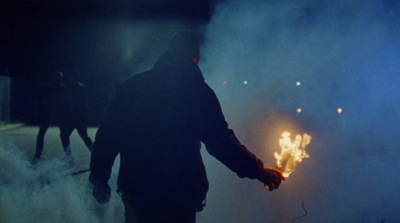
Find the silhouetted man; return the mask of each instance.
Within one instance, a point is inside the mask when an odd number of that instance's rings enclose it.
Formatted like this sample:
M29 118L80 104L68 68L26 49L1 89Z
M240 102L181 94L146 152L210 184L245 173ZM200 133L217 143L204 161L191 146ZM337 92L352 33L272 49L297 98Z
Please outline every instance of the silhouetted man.
M63 118L60 122L60 135L61 139L65 152L65 159L73 164L72 150L70 144L70 136L73 131L77 129L79 135L84 142L87 148L91 151L92 149L93 143L87 132L87 102L85 85L79 80L79 73L75 72L70 75L66 81L65 88L66 88L65 95L65 102L62 109Z
M107 202L110 198L110 189L108 182L115 157L119 154L121 159L118 182L118 189L121 193L125 209L126 222L146 222L158 223L165 222L184 223L195 222L195 212L202 210L208 189L208 183L205 169L200 152L202 141L208 152L241 177L260 180L272 190L277 188L283 179L279 172L270 168L264 168L263 162L241 144L225 120L218 100L212 89L206 84L198 66L200 37L198 33L183 31L174 35L170 41L169 47L165 55L161 56L152 69L137 75L122 83L108 109L97 133L91 158L91 174L89 179L94 185L93 194L99 202Z
M61 113L62 112L61 108L63 103L64 91L63 73L58 70L54 70L51 74L45 81L38 83L38 91L39 125L39 130L36 141L36 149L32 164L36 164L40 161L44 146L44 138L46 133L48 129L51 125L59 125L62 118Z

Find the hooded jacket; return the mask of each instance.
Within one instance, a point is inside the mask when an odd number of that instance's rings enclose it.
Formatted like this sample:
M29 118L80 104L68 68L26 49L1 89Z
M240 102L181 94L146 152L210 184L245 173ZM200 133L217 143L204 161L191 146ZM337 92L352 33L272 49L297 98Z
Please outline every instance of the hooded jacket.
M124 194L129 194L138 202L166 205L172 201L186 207L192 207L198 210L205 198L208 190L208 182L200 151L202 141L209 153L241 177L257 178L263 167L262 161L249 151L239 141L226 122L218 100L212 89L206 84L199 68L192 60L185 58L177 58L167 54L160 57L152 69L134 76L122 83L108 108L106 113L97 133L91 157L91 172L90 179L106 184L109 180L113 163L117 155L120 154L120 166L118 180L118 189Z

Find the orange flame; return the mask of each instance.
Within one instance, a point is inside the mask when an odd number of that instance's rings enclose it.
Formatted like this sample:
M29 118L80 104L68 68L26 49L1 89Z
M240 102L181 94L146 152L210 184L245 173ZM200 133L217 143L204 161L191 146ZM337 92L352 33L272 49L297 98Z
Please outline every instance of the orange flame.
M309 158L309 156L305 150L306 146L311 143L311 136L307 134L303 134L303 137L297 134L293 143L290 137L291 133L286 131L282 133L282 137L279 141L280 146L281 150L280 154L276 152L274 154L276 161L277 168L282 174L286 179L293 172L294 172L296 168L297 162L301 162L305 158Z

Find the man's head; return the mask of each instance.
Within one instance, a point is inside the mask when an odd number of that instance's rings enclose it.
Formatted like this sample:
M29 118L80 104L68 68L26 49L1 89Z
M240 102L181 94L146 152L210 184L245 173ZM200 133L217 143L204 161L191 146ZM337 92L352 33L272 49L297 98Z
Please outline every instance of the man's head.
M192 31L179 31L172 36L170 40L169 45L167 52L175 56L183 57L187 57L194 60L197 64L199 62L200 54L200 44L203 38L202 34Z

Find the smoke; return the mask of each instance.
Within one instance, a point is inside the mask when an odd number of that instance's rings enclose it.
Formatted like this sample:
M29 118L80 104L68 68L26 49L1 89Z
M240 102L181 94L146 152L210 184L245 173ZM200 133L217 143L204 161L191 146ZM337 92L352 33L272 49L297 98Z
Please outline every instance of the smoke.
M259 203L247 204L246 199L257 199L251 194L241 197L241 201L232 193L217 191L225 195L226 200L218 206L232 204L235 215L228 211L222 213L205 210L219 217L221 222L288 222L295 217L304 213L301 206L303 200L308 211L307 222L355 222L380 221L385 218L391 221L399 221L399 203L392 200L400 195L396 187L400 182L395 176L400 166L397 162L400 126L400 100L400 62L400 6L398 1L310 1L231 1L222 3L216 7L214 16L207 29L207 41L203 47L201 67L207 81L216 92L228 121L243 143L264 160L267 165L274 166L272 153L278 149L278 140L282 131L287 129L297 134L307 132L314 138L307 150L311 157L305 160L277 192L269 196L258 190L252 191L262 198L267 207L258 208ZM208 172L212 183L216 169L212 161ZM236 192L250 190L249 185L236 186ZM233 178L230 182L219 186L225 188L238 183ZM213 196L218 196L211 185L209 204ZM254 209L246 210L245 205L251 205ZM338 107L342 109L342 114L337 112ZM296 112L297 108L302 108L301 113Z
M112 198L109 204L105 205L99 205L94 199L91 194L92 191L87 179L87 174L75 176L71 175L73 169L66 168L64 163L58 159L48 160L38 164L35 168L31 166L25 154L9 140L2 137L0 141L0 161L1 165L0 170L0 222L16 222L14 223L36 222L124 222L123 211L123 206L119 197L116 193L112 193ZM112 175L111 184L115 187L115 175Z

